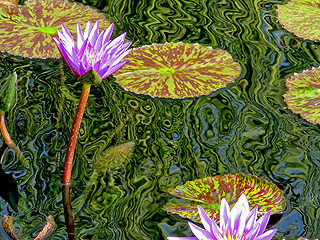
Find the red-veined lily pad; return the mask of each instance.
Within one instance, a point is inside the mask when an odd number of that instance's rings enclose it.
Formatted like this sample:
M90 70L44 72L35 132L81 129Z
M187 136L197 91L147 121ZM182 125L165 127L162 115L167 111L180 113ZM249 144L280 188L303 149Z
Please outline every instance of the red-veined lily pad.
M0 49L10 54L30 58L60 58L60 54L52 38L53 36L57 38L57 29L61 30L60 24L63 22L73 36L76 39L76 23L79 21L83 30L85 29L87 21L91 20L94 24L98 19L100 24L100 29L105 29L110 25L110 21L107 20L104 15L89 7L61 0L29 0L23 5L14 5L16 6L0 4Z
M230 206L232 208L242 193L245 193L249 201L250 209L257 205L259 210L260 216L267 212L276 213L284 211L286 205L284 195L276 185L265 180L261 180L257 177L252 175L236 174L235 175L227 174L229 175L209 177L186 182L185 184L169 190L170 193L176 196L186 199L195 201L198 203L169 203L165 205L163 209L166 211L177 214L182 217L191 219L193 221L200 222L200 219L198 215L197 205L201 205L206 211L209 216L216 221L219 221L219 211L222 198L226 199Z
M241 74L241 68L239 64L233 61L232 56L224 50L220 49L214 49L210 47L204 47L198 44L170 43L164 44L154 44L134 49L128 54L127 58L130 61L113 75L116 77L116 82L126 89L135 93L144 94L154 97L179 99L189 97L193 97L210 94L213 91L224 87L235 80Z
M297 36L302 38L316 41L320 41L320 29L318 28L318 24L320 20L320 0L295 0L288 3L284 5L278 5L277 14L278 12L278 19L285 29L293 33Z
M289 90L287 92L284 97L289 109L291 109L294 113L299 114L303 118L310 122L317 124L320 124L320 104L320 66L319 68L310 70L303 71L301 74L295 74L290 78L286 80L286 85Z

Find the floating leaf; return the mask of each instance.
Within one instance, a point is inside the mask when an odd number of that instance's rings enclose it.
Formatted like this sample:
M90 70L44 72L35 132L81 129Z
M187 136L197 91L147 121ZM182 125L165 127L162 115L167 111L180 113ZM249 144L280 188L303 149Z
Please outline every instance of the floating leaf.
M104 15L89 7L76 4L61 0L28 0L23 6L19 5L13 6L0 4L0 11L1 15L0 20L0 49L10 54L16 55L29 58L60 58L60 54L52 38L53 36L57 38L57 29L61 30L60 24L63 22L75 39L76 35L76 22L80 21L83 30L88 20L95 22L99 19L100 29L105 29L110 25L110 21L106 20Z
M15 5L19 3L19 0L2 0L4 1L0 1L0 4L7 5Z
M13 72L9 77L1 81L0 94L0 111L6 112L13 108L16 102L16 92L17 76L16 72Z
M185 184L169 190L170 193L176 196L186 199L199 202L197 204L177 203L169 203L164 206L164 210L174 213L186 218L200 222L196 205L200 204L204 208L210 217L217 221L219 220L219 211L222 198L225 198L231 207L235 204L242 193L246 194L251 209L257 205L261 215L267 212L276 213L284 211L285 207L285 199L280 189L276 185L265 180L261 180L255 176L251 175L237 174L234 175L228 174L229 175L209 177L186 182Z
M278 19L285 29L293 33L297 36L302 38L316 41L320 41L320 29L318 28L318 24L320 20L320 1L316 0L295 0L288 3L284 5L278 5L277 14L278 12Z
M240 75L241 71L240 65L232 60L232 56L226 51L219 49L213 49L210 47L204 47L198 44L170 43L164 44L155 44L134 49L128 54L127 58L130 61L113 75L116 77L116 82L126 89L136 93L149 95L153 97L172 98L180 98L193 97L210 94L213 91L225 87L229 83L233 82Z
M319 68L310 70L303 71L301 74L295 74L290 78L286 80L286 85L289 90L287 92L284 97L289 109L291 109L294 113L299 114L308 121L316 124L320 124L320 113L319 115L320 107L320 66Z

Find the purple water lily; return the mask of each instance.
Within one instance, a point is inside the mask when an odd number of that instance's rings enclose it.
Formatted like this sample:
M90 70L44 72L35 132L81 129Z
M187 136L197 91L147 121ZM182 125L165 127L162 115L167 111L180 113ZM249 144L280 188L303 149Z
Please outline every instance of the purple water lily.
M81 28L79 21L77 24L77 44L74 40L67 28L61 22L62 32L58 31L59 40L53 38L62 56L75 77L79 78L91 69L95 70L102 79L106 78L126 64L128 60L120 61L131 51L127 49L131 46L131 42L124 43L126 33L123 34L111 41L110 38L111 37L114 25L112 24L105 30L103 30L99 35L99 24L98 20L92 28L91 20L89 21L83 34Z
M203 225L205 229L200 228L194 224L189 222L189 226L196 237L168 237L167 240L270 240L274 235L277 229L274 229L264 232L270 216L269 212L256 221L257 218L258 206L255 206L250 212L249 204L246 195L242 194L237 202L231 211L226 200L222 199L220 210L220 227L207 215L202 207L198 206L199 214Z

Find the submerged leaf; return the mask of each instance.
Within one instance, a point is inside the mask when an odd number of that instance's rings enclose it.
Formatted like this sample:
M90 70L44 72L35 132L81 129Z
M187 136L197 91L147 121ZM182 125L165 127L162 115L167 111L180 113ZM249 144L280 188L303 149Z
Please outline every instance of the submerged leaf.
M117 146L113 146L107 149L102 155L95 163L95 169L99 172L105 172L111 169L114 169L120 167L128 161L134 149L135 144L136 143L132 141Z
M47 223L44 227L43 229L34 240L39 240L43 239L49 235L52 231L54 229L55 223L55 222L52 216L51 215L47 217Z
M14 233L14 225L13 223L14 221L12 216L9 216L5 215L2 220L2 224L3 228L10 238L14 240L19 240L17 236ZM52 216L51 215L47 217L47 223L44 227L43 229L34 240L41 240L48 236L49 232L50 234L54 228L55 224L55 222Z
M16 102L16 92L17 76L16 72L13 72L9 77L9 78L1 80L0 95L0 111L6 112L12 109L14 106Z
M88 20L95 22L99 20L101 30L102 29L106 29L110 24L103 14L101 14L87 6L80 5L62 0L28 0L23 6L19 5L14 6L4 5L0 5L0 49L10 54L16 55L29 58L60 58L60 54L52 38L53 36L57 38L57 29L61 30L61 21L67 27L73 37L76 38L76 22L79 21L83 30Z
M209 177L186 182L185 184L169 190L170 193L176 196L186 199L199 202L196 204L185 203L181 204L169 203L165 205L164 210L171 212L190 219L194 221L200 221L196 207L199 203L215 221L219 221L219 210L222 198L225 198L231 207L235 204L242 193L245 193L248 199L250 207L251 208L257 205L260 213L263 214L267 212L276 213L284 211L285 207L285 200L282 192L276 185L265 180L261 180L255 176L251 175L237 174L234 175L228 174L229 175Z
M293 33L297 36L302 38L316 41L320 41L320 29L318 28L318 24L320 20L320 1L316 0L295 0L288 3L284 5L278 5L277 14L278 12L278 19L285 29Z
M128 162L133 151L134 150L135 142L131 141L117 146L113 146L109 148L103 153L99 159L97 159L94 165L94 170L87 185L86 190L87 191L95 184L100 174L106 174L107 171L113 171L121 167L122 167Z
M241 69L240 65L232 60L232 56L226 51L219 49L213 49L210 47L204 47L198 44L170 43L164 44L155 44L134 49L128 54L127 58L129 62L114 74L117 83L128 90L136 93L149 95L153 97L170 98L183 98L207 95L214 91L224 87L235 80L241 74Z
M320 104L320 66L319 68L310 70L303 71L301 74L295 74L286 80L286 85L288 89L287 93L284 96L286 102L288 106L288 108L308 121L316 124L320 124Z

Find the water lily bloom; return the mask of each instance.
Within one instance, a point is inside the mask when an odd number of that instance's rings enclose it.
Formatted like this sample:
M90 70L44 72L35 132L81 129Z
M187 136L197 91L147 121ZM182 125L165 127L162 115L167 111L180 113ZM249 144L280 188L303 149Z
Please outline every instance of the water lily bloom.
M120 61L131 51L127 49L131 46L131 42L124 43L126 33L123 34L111 41L110 38L112 34L114 24L112 24L105 30L103 30L99 35L99 24L98 20L92 28L91 20L89 21L83 34L81 28L79 21L77 24L77 41L76 43L67 28L61 22L62 32L58 30L59 40L53 38L62 56L73 74L77 79L92 69L97 72L99 76L103 79L109 76L123 66L129 60Z
M222 199L220 210L220 225L218 226L213 219L209 217L201 206L198 207L200 218L205 229L200 228L194 224L189 222L189 226L196 237L168 237L167 240L238 240L270 240L274 236L276 229L269 230L264 233L271 213L267 213L257 220L258 207L256 205L250 212L249 204L246 195L242 194L237 202L234 206L231 211L226 200Z

